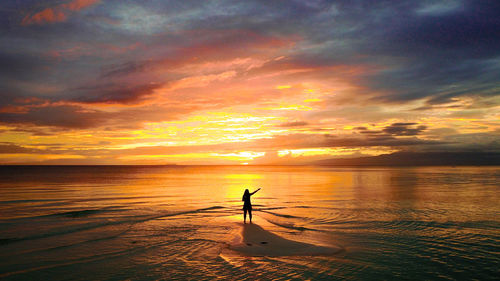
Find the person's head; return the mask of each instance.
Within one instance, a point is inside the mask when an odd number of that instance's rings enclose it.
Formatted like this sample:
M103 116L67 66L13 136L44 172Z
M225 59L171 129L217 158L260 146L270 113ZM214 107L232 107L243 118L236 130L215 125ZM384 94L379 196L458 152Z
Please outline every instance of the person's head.
M244 193L244 195L249 195L249 191L247 188Z

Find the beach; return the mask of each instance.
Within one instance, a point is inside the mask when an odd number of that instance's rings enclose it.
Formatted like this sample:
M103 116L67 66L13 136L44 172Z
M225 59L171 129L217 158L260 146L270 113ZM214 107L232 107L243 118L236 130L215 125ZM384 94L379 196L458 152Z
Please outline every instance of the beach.
M0 280L204 280L329 280L333 279L358 280L427 280L460 279L494 280L498 273L500 241L499 197L500 167L416 167L394 168L387 167L253 166L121 166L12 167L0 166ZM246 188L250 190L263 189L252 196L253 222L243 224L241 196Z

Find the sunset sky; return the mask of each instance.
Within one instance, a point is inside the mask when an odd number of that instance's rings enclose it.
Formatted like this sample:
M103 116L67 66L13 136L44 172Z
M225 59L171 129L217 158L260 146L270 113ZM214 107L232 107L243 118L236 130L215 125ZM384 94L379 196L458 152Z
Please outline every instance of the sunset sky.
M161 1L82 0L36 1L2 0L0 7L0 163L33 164L300 164L322 159L358 157L405 151L425 152L432 151L500 151L500 1L488 1Z

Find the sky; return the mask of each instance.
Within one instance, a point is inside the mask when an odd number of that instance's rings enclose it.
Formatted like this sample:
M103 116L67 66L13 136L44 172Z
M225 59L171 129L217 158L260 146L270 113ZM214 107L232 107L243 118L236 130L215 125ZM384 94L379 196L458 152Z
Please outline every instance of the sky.
M447 0L423 1L188 1L59 0L55 1L1 0L0 8L0 164L302 164L317 160L379 155L402 151L421 152L500 152L500 2Z

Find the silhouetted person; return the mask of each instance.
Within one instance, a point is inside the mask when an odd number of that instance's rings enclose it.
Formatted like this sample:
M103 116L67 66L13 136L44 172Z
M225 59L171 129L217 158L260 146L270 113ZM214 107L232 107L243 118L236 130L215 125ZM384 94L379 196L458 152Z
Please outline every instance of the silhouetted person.
M255 194L255 193L261 189L261 188L258 189L251 193L250 193L248 189L246 189L242 198L242 200L244 203L243 209L244 213L244 223L246 223L246 215L248 210L250 220L250 224L252 221L252 207L250 199L251 195Z

